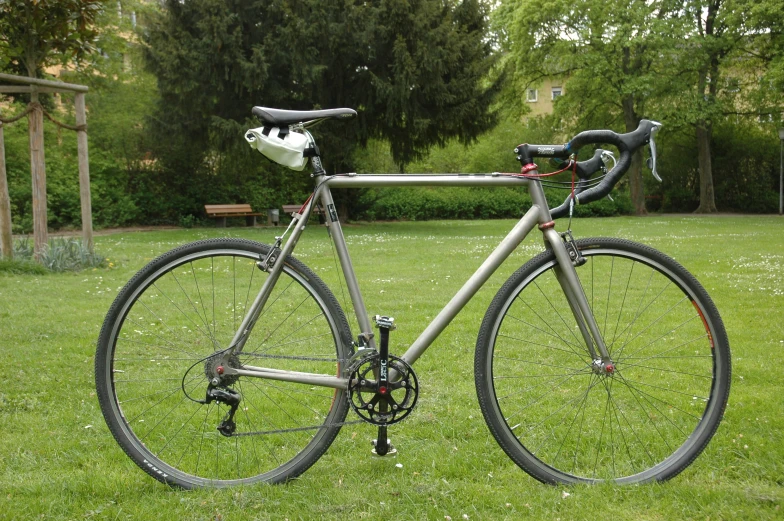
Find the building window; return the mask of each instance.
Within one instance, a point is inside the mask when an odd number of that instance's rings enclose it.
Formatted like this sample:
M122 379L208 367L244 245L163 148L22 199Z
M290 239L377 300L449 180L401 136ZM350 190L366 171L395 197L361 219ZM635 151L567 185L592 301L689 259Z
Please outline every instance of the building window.
M554 100L562 95L562 88L560 87L552 87L552 98L550 99Z
M527 89L527 96L526 98L528 102L537 102L538 100L538 90L536 89Z

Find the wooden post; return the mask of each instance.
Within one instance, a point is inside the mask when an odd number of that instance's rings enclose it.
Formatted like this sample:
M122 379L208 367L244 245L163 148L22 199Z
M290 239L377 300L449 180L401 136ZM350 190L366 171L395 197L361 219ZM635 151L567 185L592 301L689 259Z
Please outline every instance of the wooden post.
M0 121L0 252L4 258L11 260L13 255L12 228L10 206L10 201L8 189L4 148L4 136L3 123Z
M93 251L93 232L91 206L90 178L89 174L87 130L77 130L78 160L82 225L82 238L83 246L91 252ZM86 124L85 94L78 91L75 95L75 113L77 127Z
M43 125L43 113L40 107L28 114L31 164L33 210L34 248L34 259L38 260L41 254L47 246L48 238L47 204ZM31 95L31 102L38 102L38 93L34 91Z

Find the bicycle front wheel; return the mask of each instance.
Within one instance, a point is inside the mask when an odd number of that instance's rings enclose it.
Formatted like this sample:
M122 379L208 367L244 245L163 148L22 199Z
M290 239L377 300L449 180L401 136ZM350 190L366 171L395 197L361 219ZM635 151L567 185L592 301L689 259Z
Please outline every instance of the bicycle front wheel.
M96 355L96 383L101 409L114 437L135 463L157 480L184 488L225 486L260 481L279 482L296 477L312 465L327 449L337 434L349 406L343 390L247 377L232 377L221 386L239 395L240 401L233 419L237 428L229 437L216 430L231 408L225 404L204 399L218 359L210 356L227 348L268 274L255 264L269 252L269 246L240 239L215 239L191 243L160 256L143 268L119 293L103 324ZM246 364L286 370L339 376L342 362L351 357L351 334L343 311L322 281L298 260L287 257L281 275L242 352L231 364L239 367Z
M726 406L730 384L730 356L727 336L716 308L702 286L678 262L651 248L622 239L582 239L576 242L587 262L576 270L615 368L610 374L595 367L556 275L557 264L552 251L544 252L524 265L505 283L489 307L481 327L476 349L475 374L479 401L490 431L510 458L533 477L547 483L601 482L632 483L669 479L683 470L700 454L716 431Z

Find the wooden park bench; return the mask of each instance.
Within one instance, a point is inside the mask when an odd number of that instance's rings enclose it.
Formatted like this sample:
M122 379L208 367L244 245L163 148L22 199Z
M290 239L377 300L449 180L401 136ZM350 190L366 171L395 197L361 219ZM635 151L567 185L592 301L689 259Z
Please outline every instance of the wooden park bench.
M302 205L300 204L290 204L288 205L282 205L283 212L287 215L291 216L294 213L299 211ZM312 215L317 215L319 218L319 222L323 222L324 210L319 206L315 204L311 212Z
M249 204L223 204L221 205L204 205L207 216L218 219L217 224L218 227L226 227L226 217L245 217L247 226L256 226L256 217L263 214L254 212Z

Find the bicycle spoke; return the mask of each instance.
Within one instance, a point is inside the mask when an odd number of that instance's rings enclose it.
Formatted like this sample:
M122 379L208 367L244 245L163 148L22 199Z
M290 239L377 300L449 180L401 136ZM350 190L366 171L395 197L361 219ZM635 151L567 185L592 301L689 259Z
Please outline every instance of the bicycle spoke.
M520 412L527 409L531 406L539 402L546 396L554 389L566 381L581 373L576 372L560 380L545 392L522 407L516 412L508 416L507 420L515 416ZM520 394L524 394L528 391L534 388L542 386L541 384L525 390Z
M657 397L643 391L631 384L636 383L641 383L637 382L631 381L624 377L622 377L623 382L629 387L642 395L649 397L662 403L673 409L677 410L699 421L701 418L694 415L676 406ZM676 391L672 391L682 395L691 396L689 394ZM658 387L656 388L663 389Z
M556 338L566 344L574 347L579 348L579 346L575 344L568 343L561 337L559 335L548 332L529 323L511 314L507 314L505 317L513 319L544 334L553 338Z
M190 321L201 334L205 336L209 336L209 334L204 332L201 328L201 326L197 323L186 313L165 293L154 283L152 286L172 304L182 315ZM183 291L184 294L184 288Z
M580 412L584 410L587 399L590 392L594 385L592 379L589 383L589 385L586 389L582 397L582 401L579 407L576 408L574 416L564 437L556 452L556 454L553 460L553 465L557 464L561 451L576 421L578 416L580 416Z
M704 339L709 339L709 335L705 333L699 336L681 343L665 350L658 354L644 357L643 358L631 356L625 356L620 359L624 362L624 365L628 365L625 361L632 360L636 360L645 361L656 358L712 358L712 355L689 355L667 356L662 356L666 353L668 353L685 346Z
M692 373L681 371L677 371L670 368L661 368L643 365L641 364L631 364L625 363L623 367L625 371L632 367L637 367L654 370L654 371L665 372L669 374L679 374L696 377L697 378L712 379L712 376L708 375L700 375Z
M574 347L579 349L579 341L572 331L572 334L577 342L577 344L573 344L562 337L548 322L544 320L538 312L526 301L518 297L518 301L519 300L528 307L529 310L553 332L553 336L557 337L562 343L568 347ZM579 356L579 352L573 352ZM566 323L561 319L564 324Z
M646 331L655 325L673 309L682 302L689 298L685 296L682 300L675 304L663 314L637 333L637 334L622 345L619 352L618 357L621 357L624 348ZM675 328L665 334L670 334L686 324L698 317L696 315L689 318ZM652 341L648 344L636 350L632 354L636 353L661 339L664 335Z
M639 401L638 395L642 398L654 409L658 412L660 417L664 418L674 427L679 430L682 436L686 437L689 435L681 429L681 427L671 420L668 415L664 414L656 405L649 400L645 393L641 392L632 386L627 384L621 374L621 382L626 385L630 393L635 400ZM644 408L640 402L641 409L645 409ZM634 394L636 390L637 394Z
M284 341L296 333L300 331L305 327L309 325L315 320L320 317L324 316L323 312L319 312L319 313L311 318L295 330L291 332L280 340ZM260 348L275 332L276 330L270 333L267 338L265 338L261 345L257 346ZM276 347L276 345L268 346L262 353L268 351L274 347ZM282 325L289 317L280 324ZM253 353L259 352L258 349ZM283 344L276 344L279 345Z
M578 346L580 345L580 339L576 335L573 330L573 328L568 325L566 321L561 314L553 304L549 297L542 291L540 286L534 281L534 284L550 306L551 309L553 310L569 332L571 333L575 340ZM552 274L555 276L555 273Z
M612 342L609 344L608 349L612 350L615 344L617 337L617 331L620 323L620 319L623 313L625 306L627 296L630 285L632 279L632 275L637 264L636 262L632 262L631 266L624 291L623 298L619 307L617 320L616 321L616 325L614 329Z
M212 338L212 334L209 330L209 327L205 320L198 311L194 303L188 294L182 286L174 271L168 272L174 279L183 294L191 305L194 311L201 321L207 330L206 333L199 328L203 335Z
M518 338L506 334L498 336L500 337L526 344L533 345L545 348L549 350L554 350L569 353L575 356L584 361L586 355L578 353L572 350L568 350L544 344L542 344Z
M524 395L533 390L542 387L543 385L547 385L548 382L541 382L532 386L525 388L521 390L516 390L509 394L498 398L499 402L511 396L515 396L515 397ZM590 372L581 370L577 370L570 373L566 373L567 377L572 377L581 374L590 374ZM510 378L498 377L494 377L494 380L501 379L502 381ZM556 386L560 384L562 382L558 382Z

